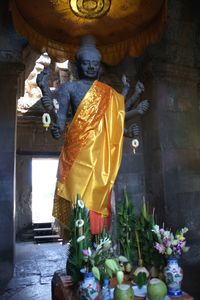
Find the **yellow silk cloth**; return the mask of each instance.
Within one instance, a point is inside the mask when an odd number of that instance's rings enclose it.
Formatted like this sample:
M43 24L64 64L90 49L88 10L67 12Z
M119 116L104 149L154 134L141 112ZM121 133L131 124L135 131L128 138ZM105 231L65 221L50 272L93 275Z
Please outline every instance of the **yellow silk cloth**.
M86 207L91 210L106 216L109 214L107 210L109 194L113 186L121 162L124 124L124 97L107 85L96 80L81 102L71 123L67 131L65 138L65 143L61 152L59 162L57 186L53 214L61 223L67 224L68 211L70 207L69 202L73 203L76 199L77 193L81 195Z
M27 38L31 46L36 50L40 52L48 52L49 55L57 60L64 59L68 59L73 60L75 52L79 46L81 36L90 34L95 36L97 40L97 47L100 51L102 55L102 59L105 63L112 64L118 63L125 55L138 56L142 54L144 50L149 44L158 42L162 35L167 17L167 0L69 0L11 0L11 10L15 28L19 33ZM95 13L95 5L104 5L110 1L110 6L106 13L98 17ZM90 12L94 11L96 18L91 18L83 17L80 6L80 13L74 12L73 7L82 5L82 11Z

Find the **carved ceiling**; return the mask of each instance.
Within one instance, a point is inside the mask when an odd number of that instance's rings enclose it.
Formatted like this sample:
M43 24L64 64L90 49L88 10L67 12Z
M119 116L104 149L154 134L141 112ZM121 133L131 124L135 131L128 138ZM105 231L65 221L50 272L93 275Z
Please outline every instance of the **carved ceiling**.
M15 29L22 35L26 37L33 48L41 53L46 52L53 58L57 60L64 59L73 59L75 50L78 48L81 36L89 34L95 36L97 40L97 46L101 52L104 63L117 64L125 55L136 56L141 55L146 46L152 43L158 42L162 34L166 20L167 11L166 4L166 0L67 0L25 0L11 0L11 8Z

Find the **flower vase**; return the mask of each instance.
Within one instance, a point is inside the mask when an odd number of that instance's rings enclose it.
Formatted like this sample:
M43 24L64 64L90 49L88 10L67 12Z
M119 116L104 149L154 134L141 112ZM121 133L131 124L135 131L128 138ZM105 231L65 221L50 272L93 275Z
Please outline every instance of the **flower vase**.
M80 298L82 300L99 300L99 292L100 288L98 283L95 278L92 272L87 272L82 276L84 276L83 280L80 284L79 290Z
M181 286L182 281L183 277L183 273L182 269L179 265L179 263L178 258L168 258L167 261L167 265L164 269L164 276L165 280L168 290L168 295L171 296L178 296L182 295Z

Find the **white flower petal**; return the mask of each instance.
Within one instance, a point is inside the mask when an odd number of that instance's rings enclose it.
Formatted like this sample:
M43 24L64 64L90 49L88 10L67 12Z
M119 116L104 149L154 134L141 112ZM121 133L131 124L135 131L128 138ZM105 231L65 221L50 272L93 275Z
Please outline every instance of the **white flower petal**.
M77 238L77 243L79 243L86 238L84 237L86 236L82 235L81 236Z
M139 145L139 141L137 139L133 139L132 142L132 147L137 148Z
M83 209L84 207L84 203L80 198L78 201L78 206Z
M83 219L79 219L75 221L77 222L75 223L77 228L78 226L79 228L83 226L84 224L84 220Z

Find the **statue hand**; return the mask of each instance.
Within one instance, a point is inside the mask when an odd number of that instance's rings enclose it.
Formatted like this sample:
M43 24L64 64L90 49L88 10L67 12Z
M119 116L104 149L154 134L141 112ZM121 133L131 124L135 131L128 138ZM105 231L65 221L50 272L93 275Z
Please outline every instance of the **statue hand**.
M134 123L129 126L127 131L128 137L133 138L135 138L139 136L140 134L140 127L138 123Z
M130 86L130 82L125 74L123 74L122 77L122 81L124 88L128 88L129 90Z
M48 86L48 82L51 70L50 72L50 68L44 68L44 70L40 73L37 75L36 82L37 84L41 89Z
M138 81L136 84L135 89L135 93L137 96L137 97L143 93L144 91L144 84L142 82Z
M148 100L144 100L142 101L137 105L136 109L138 114L142 115L146 113L148 110L150 105Z
M53 137L53 138L58 139L61 137L61 131L59 125L58 125L54 123L53 124L51 128L51 133Z
M51 98L50 97L45 95L45 96L42 97L41 100L43 106L47 111L51 111L54 110L54 106Z

